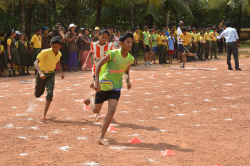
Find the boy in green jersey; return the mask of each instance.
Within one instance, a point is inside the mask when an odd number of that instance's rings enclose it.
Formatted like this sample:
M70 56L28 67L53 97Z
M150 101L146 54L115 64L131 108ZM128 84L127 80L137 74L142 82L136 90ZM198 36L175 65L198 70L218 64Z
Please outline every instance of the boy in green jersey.
M119 38L121 48L116 50L110 50L106 56L97 63L95 73L96 73L94 85L94 90L96 91L95 98L93 94L87 98L85 103L90 103L91 108L96 115L98 120L98 117L100 117L100 113L103 103L108 100L108 112L104 120L104 123L102 127L101 132L97 140L97 143L103 145L109 145L108 142L104 141L104 136L112 120L117 107L121 92L123 76L125 73L125 77L128 91L132 86L130 82L129 74L129 70L131 65L134 61L134 57L127 52L131 50L133 42L133 35L130 33L126 33Z

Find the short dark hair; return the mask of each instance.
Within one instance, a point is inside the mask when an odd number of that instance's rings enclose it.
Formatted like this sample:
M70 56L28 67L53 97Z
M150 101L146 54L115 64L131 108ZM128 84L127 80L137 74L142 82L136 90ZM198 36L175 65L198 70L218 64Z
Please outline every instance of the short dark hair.
M57 23L56 25L61 25L61 23Z
M204 32L200 32L200 34L204 34Z
M196 27L193 27L192 30L196 30Z
M148 26L145 26L144 29L149 28Z
M114 38L114 35L111 35L111 39Z
M175 32L171 31L170 34L174 33Z
M211 29L214 30L218 28L214 27Z
M35 30L35 32L39 30L41 30L41 28L40 27L36 27Z
M153 29L150 29L149 32L153 32Z
M140 28L136 27L133 29L136 30Z
M157 26L155 29L156 30L158 30Z
M185 27L181 29L181 31L185 31L184 32L188 30L186 29Z
M231 22L227 22L225 25L227 26L225 27L230 27L231 26Z
M133 34L131 33L124 33L126 34L122 34L119 39L119 41L123 42L128 38L132 38L133 40Z
M179 26L184 26L184 24L183 23L179 23Z
M104 33L108 34L109 37L110 35L110 34L108 30L106 29L102 30L100 30L99 35L103 35Z
M59 36L55 36L50 40L50 44L57 44L55 43L60 44L61 44L61 40Z

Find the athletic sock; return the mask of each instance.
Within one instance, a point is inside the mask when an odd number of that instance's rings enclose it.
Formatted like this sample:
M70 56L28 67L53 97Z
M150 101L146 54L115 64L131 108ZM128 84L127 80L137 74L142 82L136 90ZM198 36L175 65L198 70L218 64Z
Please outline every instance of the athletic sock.
M8 68L9 75L11 75L11 68Z
M15 68L12 68L13 72L13 75L17 75L15 73Z

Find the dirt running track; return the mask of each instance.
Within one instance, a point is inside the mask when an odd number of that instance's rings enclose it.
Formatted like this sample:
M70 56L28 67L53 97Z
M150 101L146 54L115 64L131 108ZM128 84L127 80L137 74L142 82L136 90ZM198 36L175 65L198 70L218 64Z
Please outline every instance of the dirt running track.
M0 148L0 166L8 166L16 165L21 166L44 166L51 165L61 166L84 165L112 165L117 166L124 165L128 166L132 165L139 166L151 165L172 166L213 166L217 164L224 166L247 166L250 162L250 110L249 94L250 86L250 59L240 59L240 65L245 71L227 71L226 60L200 63L188 63L185 67L194 69L181 69L177 66L165 67L157 65L150 67L141 66L132 67L131 76L135 81L131 90L122 89L122 95L112 124L117 128L117 132L107 132L106 137L111 145L106 147L98 145L95 142L102 124L95 124L90 110L83 110L83 103L79 102L82 98L86 98L92 91L88 88L92 78L90 72L65 73L65 80L60 79L60 74L56 74L56 83L53 102L48 113L49 123L40 123L45 102L45 95L38 99L34 98L34 75L30 76L14 78L0 78ZM177 155L169 157L161 156L161 152L167 149L171 150ZM127 143L135 136L143 142L135 145ZM105 103L101 113L106 115L107 109L107 103ZM196 71L195 68L217 69L219 70L202 70ZM152 77L153 73L157 77Z

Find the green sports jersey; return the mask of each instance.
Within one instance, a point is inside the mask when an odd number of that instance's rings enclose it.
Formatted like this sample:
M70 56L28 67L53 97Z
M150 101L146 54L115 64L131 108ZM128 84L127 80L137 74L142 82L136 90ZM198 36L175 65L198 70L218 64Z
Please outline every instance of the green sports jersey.
M121 56L121 49L116 49L118 50L111 50L107 53L110 53L110 59L106 64L102 66L101 71L99 76L99 80L102 92L103 91L109 91L111 90L120 91L122 87L122 83L123 75L126 71L128 67L129 66L133 63L134 59L134 58L129 52L126 59Z
M154 40L158 38L158 34L153 34L152 36L152 40ZM152 41L152 47L157 47L157 41Z
M143 33L144 35L144 43L145 45L149 45L149 37L151 36L149 32L144 31Z

